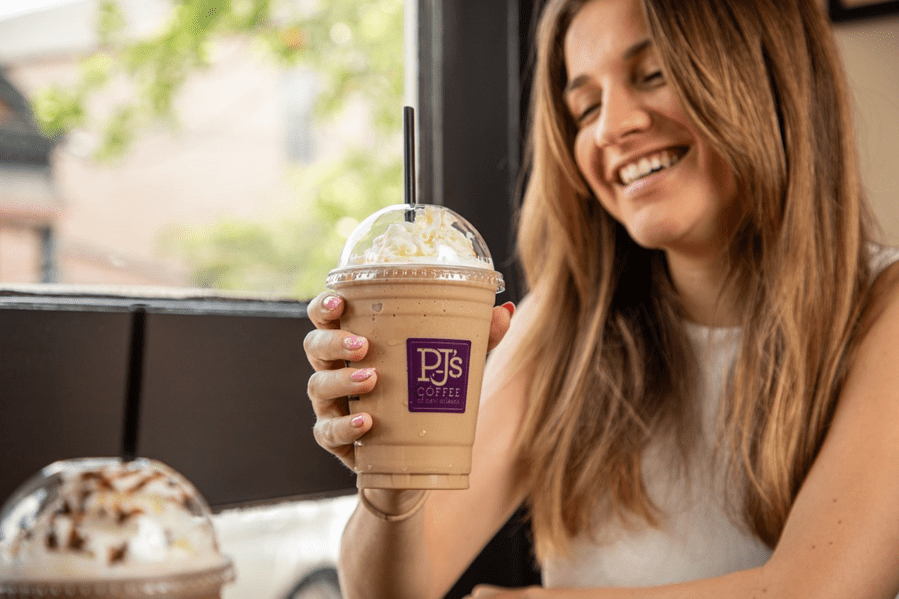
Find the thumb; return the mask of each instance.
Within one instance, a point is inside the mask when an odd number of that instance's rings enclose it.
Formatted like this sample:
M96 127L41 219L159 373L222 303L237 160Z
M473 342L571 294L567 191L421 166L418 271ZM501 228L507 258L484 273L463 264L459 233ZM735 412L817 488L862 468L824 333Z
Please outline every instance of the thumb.
M504 337L510 326L512 316L515 310L515 305L511 302L507 302L499 306L493 308L492 319L489 335L488 344L488 351L492 350Z

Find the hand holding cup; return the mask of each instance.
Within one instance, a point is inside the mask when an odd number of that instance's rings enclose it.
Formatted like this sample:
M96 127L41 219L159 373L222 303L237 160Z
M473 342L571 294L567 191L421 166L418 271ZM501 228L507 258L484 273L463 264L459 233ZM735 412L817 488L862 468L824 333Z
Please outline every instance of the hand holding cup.
M305 337L304 347L308 360L316 371L309 380L308 392L317 420L313 431L318 444L339 458L351 469L355 469L355 454L353 444L372 427L371 415L364 411L350 416L347 397L362 397L371 391L377 382L377 373L353 364L364 358L368 348L368 341L340 328L340 320L344 306L343 299L327 290L311 301L307 309L308 316L316 328ZM514 307L510 301L493 309L487 351L492 350L504 337L510 325Z
M319 296L310 306L310 316L318 328L307 338L306 349L317 372L311 379L309 393L319 419L315 432L318 442L356 470L359 488L424 489L467 489L484 364L495 320L494 297L503 287L502 275L495 270L484 240L466 220L446 207L415 204L390 206L373 214L359 225L347 241L338 266L328 277L328 286L335 294ZM494 329L494 337L505 332L503 323Z

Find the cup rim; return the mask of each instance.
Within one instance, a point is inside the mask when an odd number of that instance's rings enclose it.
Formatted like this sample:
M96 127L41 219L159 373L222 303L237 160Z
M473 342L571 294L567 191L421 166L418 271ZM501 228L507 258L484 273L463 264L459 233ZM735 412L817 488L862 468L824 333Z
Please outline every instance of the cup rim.
M164 575L159 574L143 577L137 575L95 580L74 578L8 578L0 574L0 598L9 594L15 596L31 596L40 597L98 595L127 598L160 597L174 593L193 592L200 592L221 587L235 579L235 569L231 559L225 556L223 563L216 566Z
M402 278L408 280L437 281L485 284L496 287L496 294L505 290L503 274L498 271L488 268L460 265L444 265L429 263L418 263L412 262L399 264L356 265L340 267L330 271L325 282L328 288L347 283L365 281L377 282L393 278Z

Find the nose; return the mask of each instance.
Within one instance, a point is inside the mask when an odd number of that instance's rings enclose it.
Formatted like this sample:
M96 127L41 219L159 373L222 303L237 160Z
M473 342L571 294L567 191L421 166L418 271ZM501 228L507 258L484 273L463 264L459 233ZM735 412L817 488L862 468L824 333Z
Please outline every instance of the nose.
M650 112L641 103L638 96L631 90L624 87L606 89L602 110L595 129L595 141L601 147L619 143L630 135L649 129L651 122Z

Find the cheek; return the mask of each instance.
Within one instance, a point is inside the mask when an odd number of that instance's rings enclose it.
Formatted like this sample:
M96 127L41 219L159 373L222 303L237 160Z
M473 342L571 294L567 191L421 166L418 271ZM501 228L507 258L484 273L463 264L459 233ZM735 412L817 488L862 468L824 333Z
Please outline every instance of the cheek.
M722 157L718 157L714 167L717 174L717 184L722 193L723 197L732 202L737 195L737 187L735 174L729 163Z
M606 184L601 174L603 170L599 154L587 129L577 136L574 147L574 156L577 167L593 193L607 210L614 213L611 190Z
M696 142L698 158L698 165L701 175L705 180L704 185L711 196L717 199L720 204L729 205L737 194L736 179L733 170L727 160L719 153L690 125L684 125Z
M712 188L710 191L713 196L717 197L719 203L723 209L736 209L738 203L736 200L738 193L735 175L729 163L721 156L714 152L710 151L707 163L707 169L709 173L710 183Z
M589 167L591 160L590 146L585 132L579 132L575 139L573 152L576 165L583 176L593 185L592 176Z

